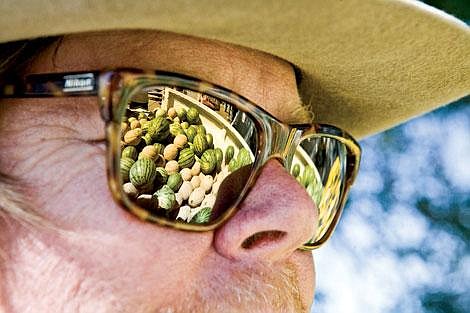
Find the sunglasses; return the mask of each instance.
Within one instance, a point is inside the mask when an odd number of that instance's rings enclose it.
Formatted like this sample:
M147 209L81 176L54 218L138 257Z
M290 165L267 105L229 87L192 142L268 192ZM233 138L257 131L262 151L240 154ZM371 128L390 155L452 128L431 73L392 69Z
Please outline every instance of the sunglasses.
M98 96L101 115L106 125L107 149L107 170L109 186L114 198L122 207L142 220L183 230L194 231L207 231L216 229L236 213L239 205L253 186L264 164L271 159L277 159L305 190L310 197L312 210L317 210L317 219L312 221L317 231L300 249L311 250L319 247L329 239L340 217L350 188L358 172L361 150L357 142L346 132L333 126L322 124L285 124L252 102L224 88L186 76L163 72L149 72L128 69L115 71L43 74L26 75L24 81L4 85L1 91L3 97L39 97Z

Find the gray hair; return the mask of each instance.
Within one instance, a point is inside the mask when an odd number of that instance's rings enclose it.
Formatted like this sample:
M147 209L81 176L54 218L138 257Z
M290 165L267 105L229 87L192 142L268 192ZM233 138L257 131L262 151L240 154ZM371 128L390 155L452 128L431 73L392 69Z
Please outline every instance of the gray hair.
M32 40L26 40L0 44L0 86L6 81L15 76L21 75L25 70L30 62L35 56L54 43L58 41L61 37L46 37ZM29 224L44 225L44 220L29 206L23 189L19 180L6 173L0 172L0 222L6 222L9 220L13 220L23 224ZM0 255L2 249L0 246Z

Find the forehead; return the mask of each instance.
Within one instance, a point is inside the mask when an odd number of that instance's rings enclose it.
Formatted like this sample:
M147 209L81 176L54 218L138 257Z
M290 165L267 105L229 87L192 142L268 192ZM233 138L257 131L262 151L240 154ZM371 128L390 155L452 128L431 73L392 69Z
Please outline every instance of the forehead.
M249 99L285 122L309 122L310 114L303 108L298 94L295 76L292 65L277 57L258 51L225 43L167 32L134 30L135 31L118 31L67 35L36 58L31 67L30 73L38 73L97 70L115 68L135 68L168 71L192 76L227 88Z

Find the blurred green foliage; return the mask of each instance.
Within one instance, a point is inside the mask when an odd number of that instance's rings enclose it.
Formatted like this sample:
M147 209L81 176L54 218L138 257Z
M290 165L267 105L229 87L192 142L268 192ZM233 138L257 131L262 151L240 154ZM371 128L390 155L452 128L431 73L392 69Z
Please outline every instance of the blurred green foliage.
M418 196L415 200L415 208L436 228L441 228L466 242L466 248L461 250L462 254L453 256L457 260L469 255L470 232L469 228L470 224L470 195L467 194L455 193L450 189L451 194L446 202L437 204L428 197ZM434 313L466 313L470 308L470 297L467 290L464 294L450 290L434 290L431 289L422 291L421 300L422 306L425 312ZM470 0L424 0L423 2L442 10L464 21L468 24L470 21ZM453 112L470 112L466 110L470 104L470 97L467 96L454 104L443 108L432 114L443 118ZM402 138L403 126L383 134L382 143L387 147L389 142L397 138ZM443 182L449 186L449 183L444 175L438 175L442 172L442 167L440 163L435 163L433 168L428 169L435 172ZM395 153L405 148L402 143L392 145L391 148ZM383 196L385 200L392 196L385 194ZM468 134L468 140L470 140L470 134ZM389 181L389 185L394 184ZM424 248L421 252L425 252Z
M424 2L432 6L442 10L448 13L457 17L458 18L467 22L467 24L470 19L470 0L424 0Z

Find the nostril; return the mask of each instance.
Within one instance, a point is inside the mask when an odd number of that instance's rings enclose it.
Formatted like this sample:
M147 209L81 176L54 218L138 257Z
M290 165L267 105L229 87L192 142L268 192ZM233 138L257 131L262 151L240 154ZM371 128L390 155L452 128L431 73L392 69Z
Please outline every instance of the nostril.
M247 249L251 249L256 247L260 247L267 244L276 242L283 238L286 234L286 232L280 231L276 231L272 230L274 231L266 231L258 232L252 235L243 241L242 245L242 248Z

